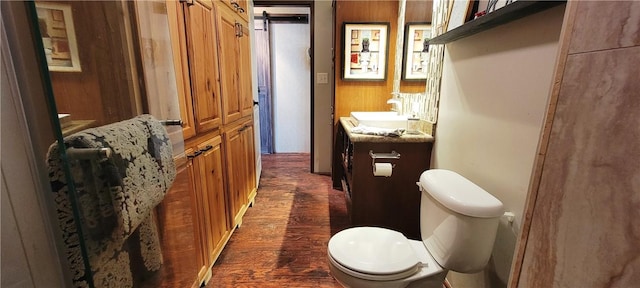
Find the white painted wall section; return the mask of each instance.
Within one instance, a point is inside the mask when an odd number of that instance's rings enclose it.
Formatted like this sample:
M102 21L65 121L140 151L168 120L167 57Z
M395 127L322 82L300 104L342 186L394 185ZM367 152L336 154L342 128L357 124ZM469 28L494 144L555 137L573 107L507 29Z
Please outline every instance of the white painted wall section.
M440 106L431 167L448 169L458 172L495 196L503 202L507 210L516 213L515 226L509 227L504 220L499 229L493 253L493 264L487 269L494 269L501 281L507 281L516 240L519 230L530 180L551 87L564 11L563 5L481 33L447 44L444 62ZM470 287L486 287L482 285Z

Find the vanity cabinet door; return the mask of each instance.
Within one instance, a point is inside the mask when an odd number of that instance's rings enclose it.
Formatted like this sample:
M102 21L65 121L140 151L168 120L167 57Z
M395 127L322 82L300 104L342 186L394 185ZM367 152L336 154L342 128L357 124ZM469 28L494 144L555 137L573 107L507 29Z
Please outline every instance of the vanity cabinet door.
M199 170L195 159L198 154L194 153L196 152L192 147L184 150L188 159L186 165L181 169L179 169L177 175L179 176L184 173L188 173L188 183L185 184L191 192L192 216L194 226L195 236L194 240L196 252L197 274L197 282L202 283L207 276L210 267L207 257L207 230L206 232L207 223L204 210L202 203L205 201L201 192L201 185L199 180Z
M218 0L223 3L246 22L248 22L249 18L249 13L248 8L249 10L248 0Z
M194 103L194 109L196 121L196 128L197 132L204 132L219 127L222 122L221 107L221 96L218 73L218 61L216 48L217 38L215 28L215 16L213 3L209 0L194 0L192 4L183 4L185 19L185 24L191 81L191 87Z
M240 63L239 67L240 87L240 105L242 118L253 114L253 101L251 61L251 53L249 27L243 24L240 28L242 32L241 35L238 39L239 59Z
M242 221L243 211L246 211L246 197L244 191L244 187L243 174L246 168L243 159L243 148L240 130L243 126L240 124L225 132L225 155L227 174L227 191L230 198L230 217L233 226L240 225Z
M256 194L255 165L254 142L252 120L250 118L233 126L224 133L225 139L225 152L227 175L227 190L230 200L230 218L232 221L232 226L241 225L243 216Z
M253 111L253 101L251 69L251 52L250 47L249 28L247 22L235 15L229 8L224 5L217 5L217 14L218 34L220 38L218 42L219 48L221 89L223 97L222 103L223 107L223 124L229 124L243 117L252 115Z
M209 266L212 266L214 262L221 250L225 239L230 232L227 217L226 200L224 186L223 162L221 146L221 137L217 136L201 143L197 147L202 154L196 158L199 171L202 199L204 217L206 221L207 258Z
M223 99L223 121L225 125L234 122L242 117L240 95L241 95L240 76L240 62L239 45L240 23L230 9L222 5L217 5L217 25L219 38L218 45L219 56L221 60L220 65L221 88Z
M167 13L169 17L169 25L171 36L174 66L176 71L177 91L183 125L183 134L185 139L191 138L197 134L217 128L222 124L221 95L218 72L217 37L215 27L215 17L213 3L209 0L194 0L190 3L167 1Z

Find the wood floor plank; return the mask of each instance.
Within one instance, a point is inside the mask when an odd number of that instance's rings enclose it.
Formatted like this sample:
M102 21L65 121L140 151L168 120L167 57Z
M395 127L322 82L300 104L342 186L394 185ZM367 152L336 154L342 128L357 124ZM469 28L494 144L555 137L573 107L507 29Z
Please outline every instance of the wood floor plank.
M330 276L327 256L327 243L331 236L349 225L344 197L342 191L334 190L329 176L309 173L309 154L271 154L262 156L263 170L255 205L247 210L241 227L236 230L212 269L212 278L205 287L342 287Z

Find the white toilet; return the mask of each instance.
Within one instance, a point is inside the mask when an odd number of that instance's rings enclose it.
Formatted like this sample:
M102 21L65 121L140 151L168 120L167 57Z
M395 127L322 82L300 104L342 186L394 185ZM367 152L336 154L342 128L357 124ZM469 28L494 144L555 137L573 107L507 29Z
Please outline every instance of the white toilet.
M498 199L454 171L435 169L423 172L418 183L421 192L420 223L422 241L410 240L400 233L392 230L376 227L359 227L346 229L334 235L329 241L328 250L331 274L345 287L435 287L441 288L447 272L451 270L462 273L472 273L481 271L489 260L493 246L500 216L504 213L503 205Z

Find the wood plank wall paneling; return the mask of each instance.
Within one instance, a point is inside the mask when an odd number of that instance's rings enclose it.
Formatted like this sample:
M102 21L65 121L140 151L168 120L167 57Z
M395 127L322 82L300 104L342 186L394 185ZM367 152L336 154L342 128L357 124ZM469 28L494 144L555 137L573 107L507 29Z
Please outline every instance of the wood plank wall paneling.
M82 72L50 72L58 113L70 113L73 120L84 120L93 119L97 120L97 125L101 125L131 118L136 115L134 101L135 93L133 84L127 72L134 63L129 63L126 54L126 45L122 40L124 36L124 25L121 6L120 2L108 1L68 1L63 3L71 5Z
M395 63L395 51L391 50L388 54L387 71L386 81L342 81L341 76L343 51L342 46L343 22L389 22L390 26L389 35L389 47L395 47L396 43L397 32L404 33L404 27L397 28L398 8L398 1L336 1L336 34L335 87L335 124L342 117L348 116L351 111L387 111L391 107L385 102L390 98L393 87L393 71ZM405 22L431 22L432 1L407 1ZM401 81L401 92L420 92L425 90L425 82L417 82Z

